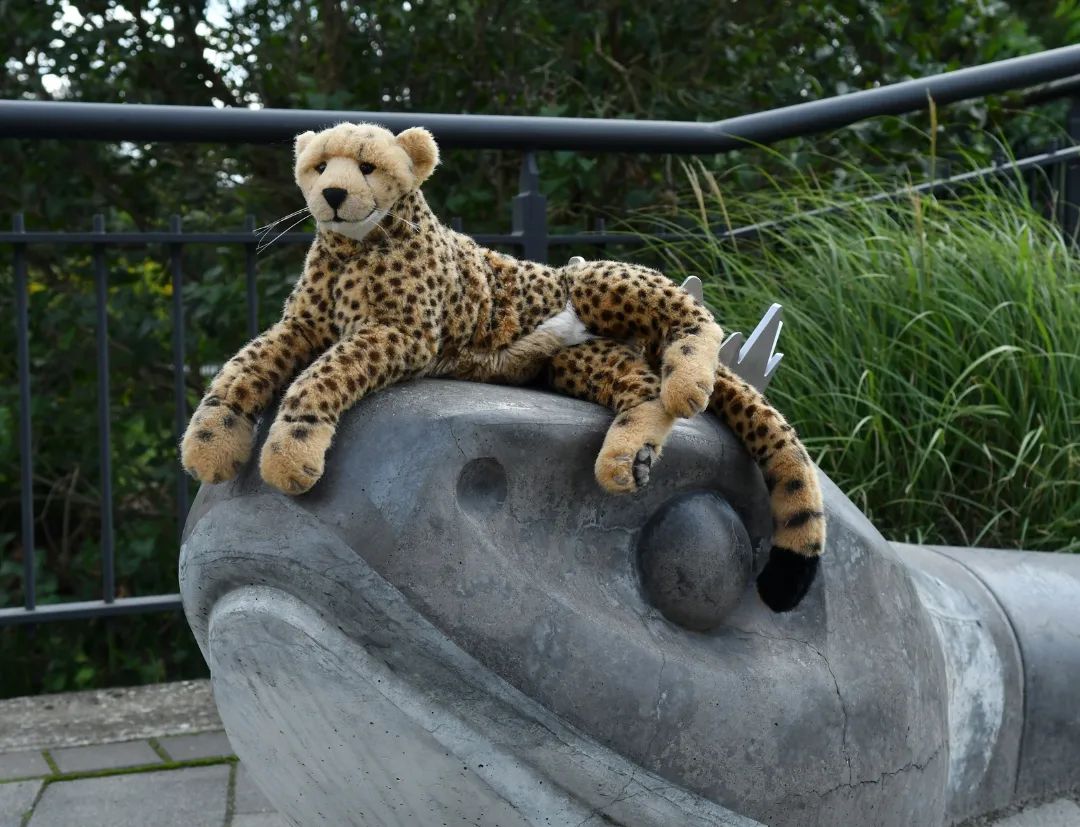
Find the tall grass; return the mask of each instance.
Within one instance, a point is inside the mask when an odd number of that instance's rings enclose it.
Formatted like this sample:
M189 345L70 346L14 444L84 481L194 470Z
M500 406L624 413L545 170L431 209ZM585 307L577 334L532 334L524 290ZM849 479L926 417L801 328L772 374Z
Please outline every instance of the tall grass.
M671 278L694 274L704 278L707 299L724 327L748 333L772 301L784 304L786 320L780 348L787 356L768 394L796 426L816 461L892 540L1080 552L1080 257L1056 226L1031 205L1023 180L984 180L946 198L908 194L894 201L864 202L864 196L894 190L904 182L877 181L848 169L856 184L841 193L795 174L749 196L724 196L724 181L701 167L689 170L690 198L677 223L707 227L747 225L804 215L766 228L752 241L700 240L653 244ZM668 219L653 219L653 226L667 229Z

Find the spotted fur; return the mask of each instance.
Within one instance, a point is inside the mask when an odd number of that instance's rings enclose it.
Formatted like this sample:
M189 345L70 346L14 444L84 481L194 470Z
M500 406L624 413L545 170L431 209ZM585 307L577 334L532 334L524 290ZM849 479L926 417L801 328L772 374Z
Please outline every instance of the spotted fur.
M519 384L543 374L551 388L604 405L617 412L596 462L596 480L610 492L631 492L646 484L676 419L711 409L734 430L761 467L770 491L775 524L773 553L759 580L759 593L774 610L786 610L799 602L812 580L825 541L822 502L813 465L790 425L757 391L719 364L722 331L705 307L656 270L607 260L551 267L502 255L443 225L431 211L419 188L438 163L438 147L425 129L409 129L397 136L377 126L342 124L319 133L305 133L296 139L295 178L319 227L302 274L285 304L282 319L239 351L221 370L194 414L182 444L183 465L202 482L232 479L252 453L254 419L280 390L285 392L260 456L260 473L268 483L289 494L303 493L318 481L341 414L363 396L405 379L430 375Z

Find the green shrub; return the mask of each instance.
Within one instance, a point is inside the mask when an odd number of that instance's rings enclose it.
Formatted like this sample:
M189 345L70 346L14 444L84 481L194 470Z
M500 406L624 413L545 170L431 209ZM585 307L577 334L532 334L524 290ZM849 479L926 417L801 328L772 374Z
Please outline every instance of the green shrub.
M893 190L898 182L875 181L848 169L853 184L840 193L796 175L748 195L724 196L725 180L700 167L689 169L691 198L677 220L654 219L654 225L741 226L772 221L754 239L652 244L669 276L699 275L722 326L748 334L770 302L782 302L787 320L779 349L787 355L769 395L796 425L819 465L891 539L933 543L1080 551L1080 257L1056 225L1030 204L1028 181L1019 176L981 181L941 197L912 194L868 202L860 199Z

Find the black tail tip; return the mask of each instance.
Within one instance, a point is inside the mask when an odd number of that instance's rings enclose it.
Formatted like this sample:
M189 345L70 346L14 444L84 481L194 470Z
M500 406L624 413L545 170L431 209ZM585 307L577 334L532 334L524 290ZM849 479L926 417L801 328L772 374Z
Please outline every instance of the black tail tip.
M774 612L780 613L792 610L800 603L812 584L818 571L820 559L818 556L807 556L783 547L774 546L771 550L768 562L757 579L758 592L764 603Z

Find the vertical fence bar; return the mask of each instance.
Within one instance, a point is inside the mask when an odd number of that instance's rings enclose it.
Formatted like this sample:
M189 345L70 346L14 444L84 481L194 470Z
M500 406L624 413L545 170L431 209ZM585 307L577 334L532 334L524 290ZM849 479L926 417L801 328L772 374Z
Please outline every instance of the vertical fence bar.
M30 366L28 312L28 290L26 244L18 242L14 243L14 277L19 398L19 427L21 530L24 564L23 578L24 606L29 611L34 611L36 604L35 552L32 443L30 393ZM12 229L16 234L25 232L24 216L20 213L13 216Z
M251 237L251 243L245 245L245 265L247 320L248 334L249 338L255 338L259 333L258 310L258 299L256 289L256 270L257 248L255 237L255 216L249 214L245 220L244 229Z
M1062 224L1065 236L1077 243L1080 232L1080 161L1072 160L1064 168L1063 215ZM1075 98L1072 102L1067 118L1067 131L1072 141L1080 145L1080 98Z
M546 215L546 198L540 192L538 166L535 153L530 151L523 156L519 180L519 194L513 198L512 229L513 235L518 236L522 256L527 259L546 263L548 258L548 239Z
M174 376L175 430L177 446L182 438L187 419L186 400L186 380L183 292L182 245L178 238L168 245L172 287L172 348ZM177 480L176 501L179 533L182 534L187 515L189 502L188 478L177 457ZM178 237L182 231L181 218L174 214L170 219L170 232Z
M100 504L102 571L102 585L103 601L111 604L115 599L114 539L111 458L110 389L109 372L108 321L107 311L108 279L105 256L105 220L103 214L93 215L93 233L103 235L103 240L93 245L93 266L95 283L98 414L101 500Z

